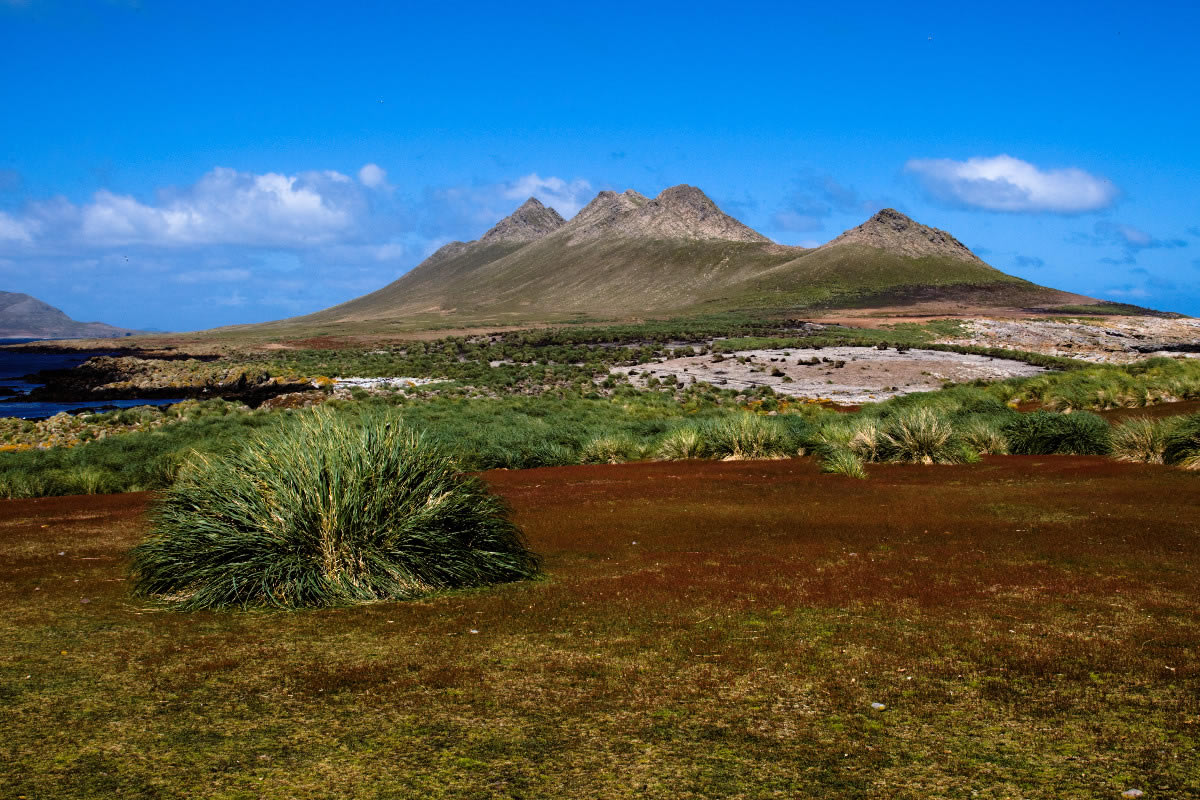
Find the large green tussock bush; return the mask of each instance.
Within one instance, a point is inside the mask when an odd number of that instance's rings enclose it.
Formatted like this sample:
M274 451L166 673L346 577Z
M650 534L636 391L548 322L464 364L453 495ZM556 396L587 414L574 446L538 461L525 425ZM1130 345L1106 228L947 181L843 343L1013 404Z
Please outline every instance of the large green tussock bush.
M225 457L196 455L155 507L153 533L131 553L135 593L171 600L184 609L243 607L322 607L412 598L437 590L528 578L538 571L539 559L526 548L520 531L508 518L506 506L477 479L462 475L453 461L392 415L377 413L355 418L321 409L298 414Z
M1008 442L1010 453L1024 455L1104 455L1109 453L1111 448L1111 430L1109 424L1097 415L1087 412L1066 414L1037 411L1029 414L1014 415L1004 426L1003 433Z

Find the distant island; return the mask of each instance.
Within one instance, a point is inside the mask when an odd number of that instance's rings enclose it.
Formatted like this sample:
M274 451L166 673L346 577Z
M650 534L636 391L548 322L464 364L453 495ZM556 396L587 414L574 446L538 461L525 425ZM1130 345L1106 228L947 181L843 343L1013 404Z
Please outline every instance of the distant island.
M0 339L28 338L33 339L97 338L111 338L135 335L144 331L121 328L99 322L82 322L74 320L61 310L27 294L0 291Z

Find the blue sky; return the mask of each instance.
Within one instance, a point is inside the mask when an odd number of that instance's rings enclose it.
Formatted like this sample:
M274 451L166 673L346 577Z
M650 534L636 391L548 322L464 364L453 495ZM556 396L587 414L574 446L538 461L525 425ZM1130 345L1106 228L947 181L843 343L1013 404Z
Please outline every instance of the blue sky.
M32 293L81 319L173 331L273 319L323 308L387 284L449 239L473 239L532 193L568 216L600 190L634 188L650 196L678 182L698 185L734 216L784 244L822 243L886 205L953 233L996 267L1043 284L1101 297L1200 315L1200 49L1194 45L1200 11L1191 3L1006 4L934 3L689 3L509 4L72 2L65 0L0 0L0 289Z

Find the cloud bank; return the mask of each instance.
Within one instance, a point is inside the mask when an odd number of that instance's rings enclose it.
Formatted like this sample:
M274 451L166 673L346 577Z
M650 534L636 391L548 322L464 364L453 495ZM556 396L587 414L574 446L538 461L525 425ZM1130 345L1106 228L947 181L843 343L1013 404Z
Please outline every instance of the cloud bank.
M570 217L590 195L590 182L532 173L503 181L466 186L434 187L408 197L389 183L386 169L369 162L350 175L334 170L252 173L224 167L214 167L190 185L159 188L147 198L100 188L80 202L61 197L26 199L23 207L0 208L0 286L52 298L72 293L102 311L77 312L124 326L192 329L230 323L273 319L323 308L384 286L449 239L475 239L532 194ZM20 186L20 176L9 175L6 185Z
M166 246L231 244L265 246L302 246L333 241L353 226L361 200L351 178L335 171L309 172L291 176L275 173L256 175L219 167L206 174L193 186L181 191L163 190L157 205L143 204L132 197L101 190L82 208L79 233L85 242L112 245L149 244Z
M926 193L934 200L956 206L1002 212L1076 214L1103 209L1112 205L1120 193L1111 181L1077 168L1042 169L1028 162L1006 155L976 157L961 161L949 159L910 159L905 166L905 172L915 176Z

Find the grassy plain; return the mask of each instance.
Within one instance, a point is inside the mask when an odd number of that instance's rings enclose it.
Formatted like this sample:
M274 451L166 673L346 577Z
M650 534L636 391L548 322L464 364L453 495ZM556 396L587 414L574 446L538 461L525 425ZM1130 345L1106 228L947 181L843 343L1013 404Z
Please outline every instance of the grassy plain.
M0 702L0 776L6 796L36 798L531 798L536 797L1097 798L1140 787L1150 799L1200 796L1200 474L1095 457L1022 456L951 466L872 465L870 482L821 474L815 461L668 462L488 472L483 477L512 504L534 550L545 556L546 579L404 603L298 613L174 613L130 597L125 556L145 532L146 494L0 501Z
M458 380L417 390L333 403L349 415L377 406L396 406L407 421L453 453L463 468L472 470L576 464L599 460L634 460L658 454L666 439L683 426L703 426L748 410L761 414L777 412L770 424L783 427L791 446L778 449L781 455L815 447L822 427L837 420L829 409L775 397L768 386L738 393L701 382L684 386L675 382L640 391L606 377L609 363L652 361L667 354L692 350L666 336L604 349L556 339L548 343L532 332L533 344L522 344L523 338L492 344L449 340L399 353L331 353L305 351L296 355L305 371L336 367L336 374L395 374L440 375L460 369ZM0 421L0 498L164 488L192 450L219 454L239 445L251 431L276 424L281 413L249 410L237 404L211 401L178 405L167 411L134 408L67 424L55 419L49 433L34 423L18 420ZM1156 414L1193 413L1200 390L1200 360L1158 358L1124 366L1102 366L1032 354L1012 354L1066 370L990 383L961 384L935 392L916 393L863 408L864 425L920 405L951 415L956 428L982 421L1005 429L1019 423L1014 408L1065 411L1117 409ZM758 337L714 341L712 358L721 358L723 349L791 341ZM891 347L930 335L928 326L889 329ZM1017 452L1105 453L1107 436L1090 448L1013 449ZM591 443L614 438L630 444L613 450L612 458L596 458ZM513 363L489 368L490 357L503 355ZM1059 428L1079 422L1078 417L1058 419ZM818 341L843 343L838 332ZM1006 351L981 350L987 355L1010 354ZM75 444L40 449L42 444Z

